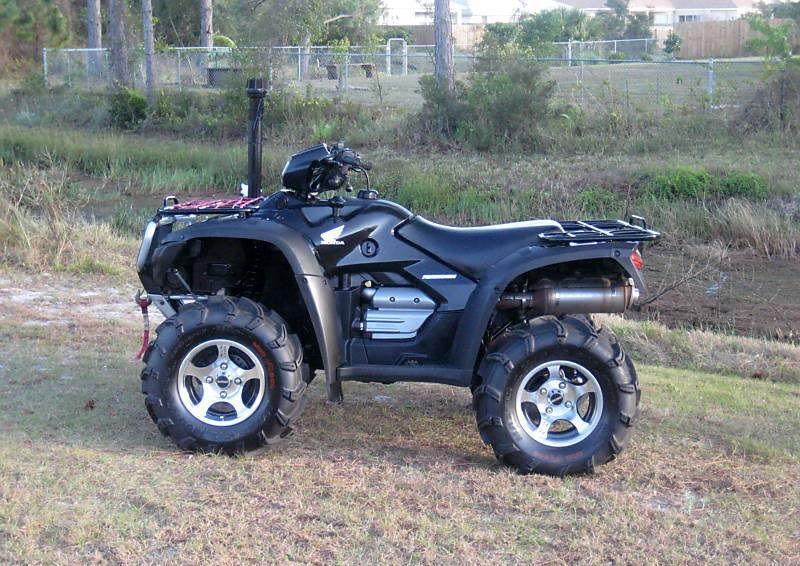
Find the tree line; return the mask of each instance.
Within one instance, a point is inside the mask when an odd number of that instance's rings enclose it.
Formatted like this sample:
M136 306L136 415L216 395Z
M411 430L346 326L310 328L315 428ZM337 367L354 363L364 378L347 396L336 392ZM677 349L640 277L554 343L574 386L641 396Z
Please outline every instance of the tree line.
M98 0L0 0L0 60L5 52L8 58L40 61L42 48L110 46L112 28L118 24L124 29L128 45L141 45L146 26L141 14L151 8L154 48L196 46L231 45L225 38L231 38L233 43L264 46L309 43L326 44L347 38L351 43L370 42L379 31L377 24L382 11L382 0L216 0L205 2L201 0Z

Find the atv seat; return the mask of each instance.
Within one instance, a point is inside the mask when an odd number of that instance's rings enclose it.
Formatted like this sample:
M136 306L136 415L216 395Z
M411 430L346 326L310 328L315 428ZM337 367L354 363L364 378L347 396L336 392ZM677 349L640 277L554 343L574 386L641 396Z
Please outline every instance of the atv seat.
M397 230L398 235L462 273L480 279L488 268L507 256L521 248L536 243L539 235L544 232L563 231L560 224L551 220L534 220L479 227L453 227L435 223L416 215Z

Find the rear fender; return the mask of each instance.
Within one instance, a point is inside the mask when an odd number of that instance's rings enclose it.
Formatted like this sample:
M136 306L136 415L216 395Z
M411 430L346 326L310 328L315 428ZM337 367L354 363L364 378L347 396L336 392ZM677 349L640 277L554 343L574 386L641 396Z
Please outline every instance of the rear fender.
M310 244L302 235L282 224L266 219L252 217L244 219L211 219L171 233L164 238L150 259L153 285L160 285L178 255L194 239L225 238L261 241L272 245L281 252L291 267L314 329L318 346L326 374L326 382L331 383L342 360L342 331L335 307L334 294ZM142 278L146 285L147 276L143 272Z
M637 247L637 242L615 242L581 245L544 247L536 246L528 246L500 261L489 270L471 296L464 310L464 315L458 327L451 352L451 363L462 370L474 368L485 332L500 296L514 279L528 272L545 267L568 262L596 259L612 259L620 264L622 268L634 281L641 294L645 293L645 285L641 274L633 265L630 259L630 253Z

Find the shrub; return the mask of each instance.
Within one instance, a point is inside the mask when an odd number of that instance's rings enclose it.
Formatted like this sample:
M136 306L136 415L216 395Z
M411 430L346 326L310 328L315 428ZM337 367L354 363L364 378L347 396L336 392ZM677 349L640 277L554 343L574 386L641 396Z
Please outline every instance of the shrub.
M646 176L643 183L643 194L661 199L688 198L701 198L712 191L713 185L713 180L710 174L704 170L681 166L660 171Z
M22 78L19 84L19 88L22 93L29 94L42 94L45 90L44 74L38 69L27 72Z
M767 197L769 193L769 188L765 179L757 174L742 172L731 172L719 182L719 193L726 196L736 196L754 199L763 199Z
M627 58L626 53L619 51L613 52L609 54L607 58L611 64L616 64L626 60Z
M614 192L602 187L589 187L582 190L578 195L578 202L583 210L590 214L601 216L619 212L620 206L620 199Z
M529 149L543 146L543 125L560 113L553 103L554 81L547 79L547 68L531 60L529 54L511 49L498 49L481 53L476 62L475 69L466 83L457 83L455 94L451 95L438 86L432 76L420 80L421 91L424 101L422 112L419 117L426 131L433 132L464 142L478 149L512 145L524 145Z
M143 94L136 90L128 88L120 88L110 96L110 102L109 115L112 126L121 129L131 129L135 127L147 117L147 102Z
M677 56L681 48L682 40L680 36L674 32L670 32L664 42L664 52L668 54L673 56Z
M232 48L236 48L236 43L230 38L224 35L218 34L214 34L212 40L213 38L213 45L215 46Z
M753 133L765 131L780 131L790 133L800 133L800 69L793 66L785 70L777 72L763 82L730 123L731 131L738 133Z

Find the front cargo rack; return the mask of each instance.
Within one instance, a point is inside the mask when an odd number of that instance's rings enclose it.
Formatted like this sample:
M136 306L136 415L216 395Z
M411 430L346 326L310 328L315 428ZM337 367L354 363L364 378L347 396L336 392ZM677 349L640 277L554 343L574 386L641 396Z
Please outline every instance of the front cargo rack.
M266 197L262 196L219 199L211 198L179 202L177 198L172 195L163 199L163 203L159 211L162 216L178 216L198 214L202 215L219 214L248 214L256 212Z
M561 245L576 243L594 243L616 241L654 241L660 238L661 233L648 229L645 219L638 216L632 216L628 222L621 220L615 220L559 221L564 231L543 233L539 236L546 244Z

